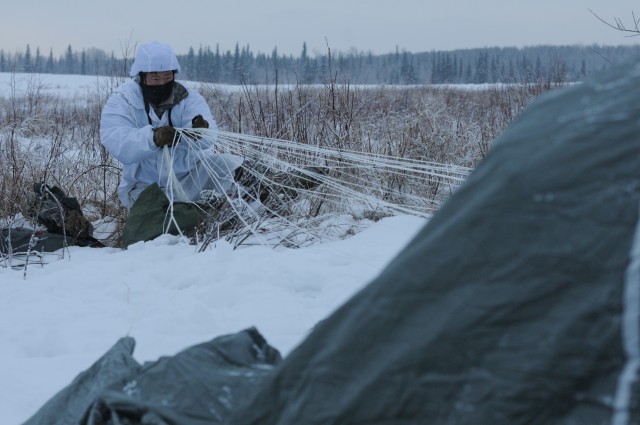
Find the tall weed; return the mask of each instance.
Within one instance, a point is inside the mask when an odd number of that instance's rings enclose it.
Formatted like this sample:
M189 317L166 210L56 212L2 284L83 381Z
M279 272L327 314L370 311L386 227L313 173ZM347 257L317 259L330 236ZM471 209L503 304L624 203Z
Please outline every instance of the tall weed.
M450 86L355 86L334 77L323 85L265 86L244 85L240 89L202 84L200 90L209 104L220 128L229 131L265 137L296 141L300 143L470 167L474 167L487 155L493 141L515 116L547 88L518 85L493 86L473 89ZM99 126L102 107L113 90L125 80L118 78L96 82L95 91L86 97L68 98L46 95L37 74L32 74L26 91L19 93L13 89L9 97L0 97L0 217L5 224L25 215L24 196L36 183L44 182L51 186L57 186L78 199L86 215L94 222L105 221L112 223L110 244L115 245L127 213L119 204L116 194L122 168L99 143ZM447 197L450 189L434 180L422 189L426 197ZM386 181L384 175L377 184L395 187L411 184L410 179L391 174Z

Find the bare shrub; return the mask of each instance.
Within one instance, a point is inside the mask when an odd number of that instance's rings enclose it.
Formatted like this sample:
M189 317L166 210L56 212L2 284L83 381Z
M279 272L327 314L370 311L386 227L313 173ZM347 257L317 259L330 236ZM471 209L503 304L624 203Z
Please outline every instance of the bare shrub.
M345 83L322 86L243 86L241 90L226 90L221 86L201 85L201 91L211 107L220 127L229 131L314 144L377 152L401 153L405 156L473 167L483 159L493 140L526 105L546 89L524 85L497 85L479 89L470 89L453 86L353 86Z
M29 79L26 83L27 90L17 91L17 81L13 81L10 98L0 98L0 217L7 221L22 217L34 221L28 214L25 202L26 194L32 191L34 184L44 182L51 186L57 186L76 198L91 220L95 221L107 218L123 222L123 213L115 196L115 192L120 176L120 166L108 155L99 142L99 129L100 115L104 98L91 96L66 99L45 94L38 74L29 74L21 77Z
M233 87L201 85L200 90L207 100L220 128L227 131L298 142L307 145L362 152L474 168L490 150L492 142L509 123L531 100L552 87L517 85L498 85L472 89L453 86L355 86L334 77L322 85L250 86ZM77 199L88 217L94 222L108 222L113 233L108 243L116 246L127 212L120 205L116 193L121 171L120 165L103 149L99 139L100 113L108 97L126 78L121 76L97 80L94 92L70 100L47 95L37 74L33 73L25 91L19 92L13 87L10 96L0 99L0 218L6 221L26 214L21 202L34 183L45 182L52 186L58 186ZM406 191L431 199L446 199L452 188L435 177L423 185L417 185L410 172L390 174L373 174L354 167L340 171L345 179L372 179L382 197L397 191ZM315 212L327 207L318 201ZM290 159L293 163L301 157L292 154Z
M553 87L538 85L494 85L478 87L465 86L354 86L346 82L338 83L334 80L325 85L263 86L244 86L239 90L225 90L218 86L202 85L201 90L219 121L219 127L231 131L278 139L291 140L310 145L343 149L473 168L487 155L492 143L503 130L526 106L531 100ZM452 188L433 177L421 191L424 196L443 199L450 194ZM401 177L396 174L383 179L379 185L397 189L409 184L411 176ZM348 170L345 175L359 175L362 171Z

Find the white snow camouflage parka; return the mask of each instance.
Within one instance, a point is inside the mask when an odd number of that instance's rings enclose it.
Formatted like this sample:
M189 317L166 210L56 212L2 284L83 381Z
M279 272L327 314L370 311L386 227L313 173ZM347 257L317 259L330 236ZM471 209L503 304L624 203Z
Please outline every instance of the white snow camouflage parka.
M167 165L162 150L153 143L153 128L169 125L167 111L159 119L152 107L147 115L141 88L137 81L131 80L121 85L109 98L102 112L100 132L101 142L111 154L123 164L123 174L117 194L125 207L130 208L141 191L150 184L157 183L163 190L167 184ZM173 162L173 171L187 193L194 199L202 188L197 184L189 188L189 180L184 179L209 152L203 152L213 146L212 137L200 140L195 150L189 147L187 143L180 142L172 148ZM171 120L175 128L191 128L191 120L200 113L209 123L209 130L216 130L216 125L209 108L202 96L198 93L185 87L188 92L187 97L174 106L171 111Z

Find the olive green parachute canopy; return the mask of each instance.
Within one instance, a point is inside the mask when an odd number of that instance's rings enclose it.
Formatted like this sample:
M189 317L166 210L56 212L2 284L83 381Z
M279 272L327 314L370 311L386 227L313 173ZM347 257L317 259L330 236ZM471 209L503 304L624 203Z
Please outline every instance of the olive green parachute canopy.
M381 275L316 328L285 361L246 409L234 413L232 425L359 424L640 424L640 386L638 381L640 292L638 214L640 195L640 66L635 66L610 71L599 79L548 94L537 100L503 133L484 162L472 174L467 181Z

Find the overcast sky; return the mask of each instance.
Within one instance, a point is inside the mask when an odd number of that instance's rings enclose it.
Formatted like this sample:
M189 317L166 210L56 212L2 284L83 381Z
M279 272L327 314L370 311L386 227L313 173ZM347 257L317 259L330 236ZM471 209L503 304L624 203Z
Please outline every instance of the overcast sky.
M178 54L187 53L189 47L210 46L214 49L217 43L222 50L233 50L236 44L250 47L253 52L271 53L276 45L280 53L300 55L303 42L307 43L309 54L326 53L328 44L332 51L347 51L353 48L378 54L391 52L397 48L413 52L494 46L527 46L545 44L638 44L640 39L627 37L599 22L589 10L610 21L617 17L632 26L632 12L640 13L638 0L229 0L182 0L171 2L160 0L111 0L98 2L83 0L9 0L2 5L2 23L0 27L0 48L7 52L24 51L28 43L34 54L37 46L45 56L52 47L55 56L61 55L70 44L74 51L95 47L120 56L124 47L152 40L164 41L172 45Z

